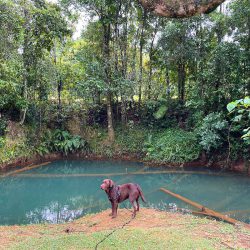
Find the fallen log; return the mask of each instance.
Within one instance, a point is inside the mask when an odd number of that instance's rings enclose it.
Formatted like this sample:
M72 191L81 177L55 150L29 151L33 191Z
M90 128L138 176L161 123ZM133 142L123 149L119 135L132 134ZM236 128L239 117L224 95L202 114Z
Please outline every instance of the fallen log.
M0 177L3 177L16 174L20 177L27 177L27 178L31 177L48 178L52 177L54 178L75 177L106 177L119 176L140 175L147 175L168 174L180 174L178 175L185 174L194 174L209 175L230 176L230 174L218 174L216 173L210 174L206 172L200 171L171 171L173 170L167 171L169 170L163 171L157 171L137 172L131 172L105 173L101 173L93 174L89 173L69 174L50 174L26 173L28 174L24 173L18 174L21 172L32 169L33 168L39 167L43 165L46 165L50 162L42 164L32 167L26 168L11 172L1 176Z
M205 216L211 216L222 220L234 225L238 224L242 224L248 228L249 229L250 229L250 225L247 224L234 219L220 213L210 209L196 202L190 200L178 194L172 192L164 188L160 188L161 191L170 195L190 205L199 209L199 210L201 210L196 213L207 215Z
M52 162L46 162L44 163L38 164L29 166L16 170L12 171L0 176L1 177L6 177L12 175L18 174L18 173L30 170L36 168L47 165Z

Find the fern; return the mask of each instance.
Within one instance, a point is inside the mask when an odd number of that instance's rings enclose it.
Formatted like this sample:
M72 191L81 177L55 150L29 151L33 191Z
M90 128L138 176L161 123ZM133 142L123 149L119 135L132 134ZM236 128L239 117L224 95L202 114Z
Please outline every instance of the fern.
M59 131L58 129L51 133L47 133L43 141L36 150L38 154L43 155L50 152L57 152L65 154L63 155L68 155L69 153L73 153L87 148L87 143L84 139L79 136L75 136L70 134L68 131L60 130Z

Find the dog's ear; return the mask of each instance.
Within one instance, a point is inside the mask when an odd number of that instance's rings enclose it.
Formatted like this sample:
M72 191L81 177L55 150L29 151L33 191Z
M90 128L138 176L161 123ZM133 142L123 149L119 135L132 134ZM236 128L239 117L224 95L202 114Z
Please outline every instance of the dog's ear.
M109 186L110 188L114 186L114 182L110 179L109 182Z

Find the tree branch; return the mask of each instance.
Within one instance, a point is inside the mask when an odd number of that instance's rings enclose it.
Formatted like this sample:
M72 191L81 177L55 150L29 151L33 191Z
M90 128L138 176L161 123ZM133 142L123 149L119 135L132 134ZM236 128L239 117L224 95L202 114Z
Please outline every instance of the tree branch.
M198 14L204 13L206 14L211 12L216 9L219 5L226 1L224 0L139 0L139 1L146 10L152 11L156 14L160 16L168 17L173 18L180 18L189 17Z

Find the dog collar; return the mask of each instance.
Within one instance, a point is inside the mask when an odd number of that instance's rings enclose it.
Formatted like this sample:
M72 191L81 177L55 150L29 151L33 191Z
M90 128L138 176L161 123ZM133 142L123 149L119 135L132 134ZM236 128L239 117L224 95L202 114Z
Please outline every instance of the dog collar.
M110 201L114 201L118 200L121 194L120 189L120 187L119 186L115 186L115 191L114 195L111 196L109 193L108 197ZM110 190L114 188L114 186L113 186Z

